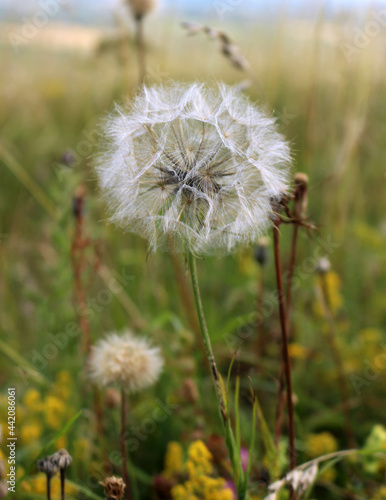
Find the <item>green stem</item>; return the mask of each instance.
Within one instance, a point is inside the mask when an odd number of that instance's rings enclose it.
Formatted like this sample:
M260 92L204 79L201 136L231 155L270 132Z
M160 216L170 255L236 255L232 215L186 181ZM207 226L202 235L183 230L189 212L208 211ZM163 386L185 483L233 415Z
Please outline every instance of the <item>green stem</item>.
M246 481L241 465L240 454L232 430L227 408L226 395L226 391L220 375L217 369L210 338L205 318L198 281L195 256L190 252L188 252L189 265L196 307L206 354L209 363L211 375L216 395L220 415L223 425L226 443L231 462L236 486L238 490L238 500L246 500Z
M226 426L227 416L226 404L222 392L221 383L214 356L210 338L205 318L198 281L195 256L189 251L189 264L193 289L196 307L200 325L204 345L206 354L210 367L211 375L217 398L218 406L223 425Z

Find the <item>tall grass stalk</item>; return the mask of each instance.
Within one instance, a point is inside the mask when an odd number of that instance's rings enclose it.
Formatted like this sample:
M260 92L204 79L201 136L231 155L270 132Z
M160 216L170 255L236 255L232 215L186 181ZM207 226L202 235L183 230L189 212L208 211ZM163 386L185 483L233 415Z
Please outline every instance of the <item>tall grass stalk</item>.
M332 311L330 295L326 278L326 273L319 273L319 278L322 295L322 303L327 325L327 338L330 350L335 366L339 383L338 383L342 407L345 423L345 428L347 443L350 448L355 448L356 444L352 427L350 411L349 395L349 391L344 370L343 362L336 341L334 316Z

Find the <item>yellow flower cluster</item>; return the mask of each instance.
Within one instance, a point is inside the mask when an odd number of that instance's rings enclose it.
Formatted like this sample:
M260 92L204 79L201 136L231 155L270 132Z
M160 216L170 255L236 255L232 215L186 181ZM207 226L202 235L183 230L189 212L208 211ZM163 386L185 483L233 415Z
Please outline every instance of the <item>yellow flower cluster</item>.
M42 436L44 428L44 423L52 430L59 430L73 414L73 410L68 401L71 395L71 391L73 387L73 381L70 374L66 371L60 371L56 377L55 382L49 393L42 398L40 392L33 388L27 390L22 399L22 404L19 410L20 426L20 436L22 443L26 445L36 443ZM55 445L59 448L66 447L66 439L64 435Z
M386 486L382 486L371 498L371 500L386 500Z
M168 443L167 449L165 457L164 473L163 473L165 477L171 477L176 474L183 472L184 468L184 464L183 449L180 443L174 441Z
M189 478L182 484L172 487L172 500L233 500L233 493L231 489L227 488L225 479L216 477L212 477L213 471L212 460L212 456L209 450L201 440L197 440L190 445L188 449L188 457L185 464L183 464L182 455L182 449L178 443L170 443L167 453L165 463L166 473L169 474L174 470L179 472L184 469Z
M341 281L339 276L335 271L330 271L325 274L326 285L328 297L333 314L340 310L343 304L343 297L341 293ZM323 309L321 303L317 302L314 307L315 313L319 315L319 316L323 316Z
M335 437L331 433L327 432L323 432L321 433L308 435L306 439L306 451L310 458L315 458L331 453L333 453L338 450L338 443Z

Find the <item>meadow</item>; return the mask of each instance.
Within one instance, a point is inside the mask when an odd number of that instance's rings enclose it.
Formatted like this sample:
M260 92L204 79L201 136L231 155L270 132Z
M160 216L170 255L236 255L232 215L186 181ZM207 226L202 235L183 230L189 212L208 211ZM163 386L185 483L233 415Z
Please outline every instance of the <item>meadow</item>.
M136 499L228 499L233 480L203 346L184 254L149 251L146 240L110 225L92 166L100 138L99 122L117 103L133 97L139 87L135 44L131 37L116 45L100 31L88 48L53 48L35 38L16 53L7 42L4 29L1 39L0 110L1 219L0 238L0 318L2 458L6 461L8 387L16 387L17 487L7 498L28 499L46 498L46 477L35 469L35 460L65 447L73 458L66 477L67 498L105 499L101 482L111 475L123 476L119 443L121 394L114 388L96 390L88 377L85 331L90 333L91 345L111 332L131 331L149 338L161 349L165 364L157 384L129 398L127 429L131 498ZM247 80L245 94L277 118L278 128L292 144L293 172L305 172L309 176L307 220L315 229L300 227L292 299L289 353L292 365L297 465L331 454L331 458L321 461L312 488L297 496L285 489L272 498L349 499L386 499L385 371L386 367L386 229L385 164L386 124L385 29L370 10L363 21L348 15L329 19L321 9L312 20L293 19L281 11L273 24L256 19L222 23L251 65L248 71L238 70L219 50L218 42L201 33L189 37L177 18L158 18L155 12L146 27L146 84L200 81L238 85ZM197 261L203 303L218 368L225 381L232 363L227 393L230 416L243 454L248 456L254 439L247 498L262 499L270 495L267 486L287 473L288 428L285 409L280 440L275 444L278 393L281 365L281 338L271 233L267 248L259 247L265 258L259 262L255 245L228 256L209 256ZM188 492L188 460L198 468L210 461L209 472L200 472L212 485ZM283 268L288 270L293 226L280 226ZM372 20L381 28L359 46L354 37ZM52 478L52 499L59 498L59 476ZM320 272L322 258L329 258L330 268ZM253 320L256 310L265 320L257 323ZM358 451L345 455L338 452L354 447Z

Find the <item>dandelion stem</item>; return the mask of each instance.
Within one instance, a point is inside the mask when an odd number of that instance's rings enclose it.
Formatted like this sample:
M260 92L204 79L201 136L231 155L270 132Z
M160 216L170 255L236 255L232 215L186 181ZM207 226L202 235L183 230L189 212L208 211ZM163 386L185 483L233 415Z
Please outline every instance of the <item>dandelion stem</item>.
M127 416L127 399L123 386L121 392L121 425L120 442L122 458L123 474L124 481L126 485L125 496L126 500L130 500L131 496L130 491L130 481L128 471L128 460L126 447L125 440L126 424Z
M215 390L220 413L224 426L226 425L227 419L226 406L222 392L220 379L215 360L208 330L205 318L198 281L195 256L189 251L189 265L197 312L201 329L202 336L207 358L210 366L211 375Z
M294 469L296 465L295 436L294 419L294 413L292 393L292 384L290 362L288 348L288 322L286 314L285 300L284 296L282 276L282 270L280 252L280 232L277 224L275 224L273 229L275 264L277 287L281 328L283 349L284 368L287 390L287 399L289 426L289 450L290 470Z

